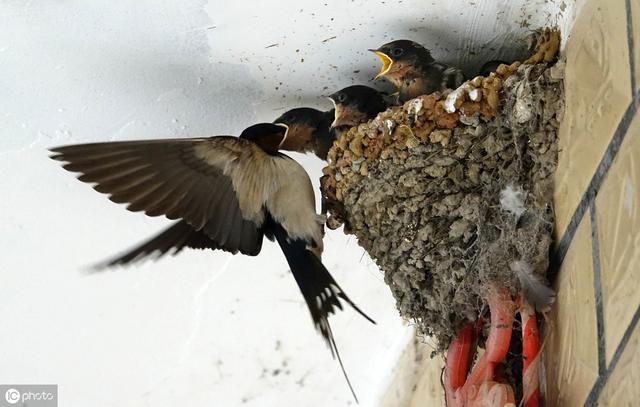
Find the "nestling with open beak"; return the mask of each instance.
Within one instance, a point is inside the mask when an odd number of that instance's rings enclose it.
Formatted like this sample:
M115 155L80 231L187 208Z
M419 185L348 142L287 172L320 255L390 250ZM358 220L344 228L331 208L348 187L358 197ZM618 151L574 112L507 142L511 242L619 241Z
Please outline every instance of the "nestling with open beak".
M343 89L329 96L336 108L325 112L310 108L298 108L290 110L281 115L275 122L283 123L289 126L287 145L280 149L302 152L313 152L320 158L326 161L328 152L341 131L372 119L380 112L386 110L387 105L382 95L374 89L366 86L354 85Z
M381 59L383 65L375 78L384 77L397 87L400 101L404 102L419 96L447 89L457 89L465 80L465 76L461 70L435 61L429 50L414 41L406 40L395 40L384 45L377 49L369 49Z
M246 128L239 137L223 136L202 138L128 141L86 144L51 148L53 159L65 162L64 169L80 173L80 181L92 183L98 192L109 194L109 199L117 203L127 203L130 211L141 211L150 216L165 216L179 221L153 238L110 262L106 266L129 264L140 259L178 253L186 247L202 249L217 249L254 256L260 252L264 237L278 241L310 311L313 322L338 360L344 372L327 317L342 308L341 299L373 323L347 296L321 262L324 218L315 213L315 198L311 182L305 170L294 160L278 151L287 146L287 125L264 123Z

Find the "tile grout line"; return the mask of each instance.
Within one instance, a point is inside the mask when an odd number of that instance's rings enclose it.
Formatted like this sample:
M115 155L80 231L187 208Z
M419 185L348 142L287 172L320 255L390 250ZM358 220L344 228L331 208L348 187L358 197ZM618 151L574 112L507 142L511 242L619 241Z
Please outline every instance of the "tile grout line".
M604 375L599 376L591 390L585 402L584 406L597 406L599 397L611 374L615 369L621 357L624 352L629 341L637 326L640 319L640 306L638 306L629 325L625 331L614 353L610 364Z
M598 368L598 373L601 378L606 371L605 325L602 287L602 279L600 255L600 250L597 219L596 208L596 203L594 199L590 205L590 213L592 244L593 283L595 303L597 334Z
M631 0L625 0L626 17L627 31L628 51L629 57L630 77L631 85L631 91L632 99L635 93L637 84L636 81L635 50L633 26L633 20L631 6Z

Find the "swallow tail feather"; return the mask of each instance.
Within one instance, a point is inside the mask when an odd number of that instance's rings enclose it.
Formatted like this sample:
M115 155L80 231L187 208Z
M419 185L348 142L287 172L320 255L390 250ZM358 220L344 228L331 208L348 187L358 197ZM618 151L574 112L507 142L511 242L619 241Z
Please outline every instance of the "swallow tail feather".
M307 247L308 243L302 239L290 239L288 235L282 226L274 222L271 232L280 246L290 267L292 273L309 308L314 324L324 338L332 353L338 360L348 384L357 401L357 398L348 378L339 354L328 320L328 316L336 311L336 308L342 310L343 308L340 300L344 300L366 319L373 323L376 323L355 305L343 291L317 256Z

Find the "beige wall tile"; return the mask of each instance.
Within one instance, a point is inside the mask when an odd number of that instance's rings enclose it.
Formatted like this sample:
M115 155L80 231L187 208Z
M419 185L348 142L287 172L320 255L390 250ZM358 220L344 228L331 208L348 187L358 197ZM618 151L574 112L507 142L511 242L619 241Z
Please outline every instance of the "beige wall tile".
M557 233L561 236L564 232L568 223L597 167L621 117L631 100L629 63L627 41L625 0L608 0L605 7L604 2L592 0L582 5L566 47L566 55L567 61L565 83L566 95L566 105L565 116L559 131L559 165L556 174L555 207L557 215Z
M608 364L640 301L640 136L640 116L636 115L617 156L604 180L596 200L603 294L606 358Z
M599 406L605 406L617 407L624 406L637 406L640 399L640 361L640 328L637 325L629 341L614 370L608 380L599 398Z
M589 217L585 216L578 228L556 283L557 299L548 319L544 344L544 349L547 377L547 398L549 406L579 406L583 404L598 375L596 323L591 250L591 234Z
M431 359L427 356L421 363L422 368L418 374L419 378L416 386L414 395L411 401L410 407L441 406L445 406L445 396L441 381L442 370L444 366L444 361L441 356L437 356Z
M444 391L441 385L440 376L444 362L442 357L438 355L432 359L430 355L434 348L429 339L415 337L405 349L392 373L392 380L380 401L379 407L418 406L435 406L444 405Z

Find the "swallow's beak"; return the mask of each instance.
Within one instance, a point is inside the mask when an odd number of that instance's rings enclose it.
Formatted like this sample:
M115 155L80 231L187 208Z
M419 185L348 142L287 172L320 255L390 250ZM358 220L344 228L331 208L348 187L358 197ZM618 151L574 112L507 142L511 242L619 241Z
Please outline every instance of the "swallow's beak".
M335 114L333 123L331 125L331 129L338 128L338 127L347 126L351 127L356 125L366 119L366 116L356 108L350 105L335 104Z
M388 56L384 53L378 50L370 49L369 51L375 53L382 62L382 67L381 67L379 72L374 78L374 80L378 79L379 77L383 76L389 72L393 64L393 60Z
M336 103L332 96L327 96L327 97L332 103L334 107L334 120L330 126L330 130L332 130L340 125L337 123L340 113L342 110L342 106L337 104Z
M289 126L283 123L279 122L278 123L274 123L275 125L286 128L285 129L285 133L280 143L279 144L278 148L281 148L282 146L285 142L287 138L289 130Z

